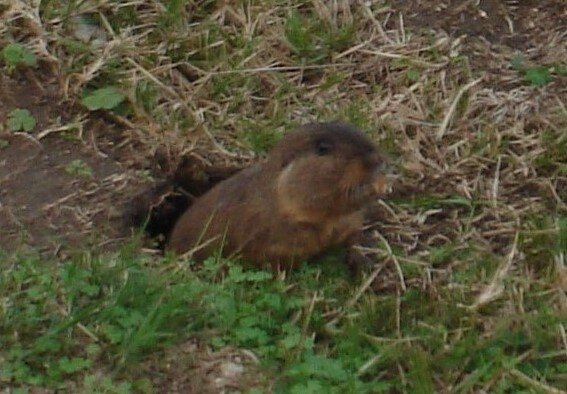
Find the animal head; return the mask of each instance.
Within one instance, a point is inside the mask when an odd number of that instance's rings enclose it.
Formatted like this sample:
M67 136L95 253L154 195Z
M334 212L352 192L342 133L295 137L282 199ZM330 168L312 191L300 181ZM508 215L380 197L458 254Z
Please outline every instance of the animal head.
M278 143L268 157L268 165L281 167L276 185L280 202L290 214L308 221L311 215L314 221L323 216L329 216L357 211L377 196L385 194L387 186L386 159L369 138L354 126L336 122L331 123L323 123L307 124L288 134Z

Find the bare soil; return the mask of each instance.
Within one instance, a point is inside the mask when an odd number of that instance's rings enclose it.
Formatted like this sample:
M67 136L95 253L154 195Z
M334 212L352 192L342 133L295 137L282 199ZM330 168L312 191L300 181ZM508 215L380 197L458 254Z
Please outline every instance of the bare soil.
M14 250L24 245L44 251L60 251L62 246L75 247L82 246L88 241L111 244L128 234L120 210L137 193L145 187L147 182L128 161L127 150L118 148L123 137L121 132L112 126L95 118L85 122L79 134L76 130L66 134L55 132L40 139L36 134L3 132L0 138L9 144L0 151L0 247L9 250ZM37 120L36 130L45 131L58 119L63 124L72 119L77 110L65 104L56 79L31 71L11 77L0 76L0 124L6 124L7 114L15 108L28 108ZM80 160L91 169L92 175L81 176L67 169L74 160Z
M230 392L244 392L248 388L266 384L266 376L260 372L257 359L252 353L244 350L228 347L215 351L200 345L195 341L189 341L179 345L174 349L169 349L166 355L158 354L147 360L142 367L142 375L150 378L157 393L189 393L210 394Z
M443 30L452 36L456 37L464 35L485 40L490 44L505 45L517 50L526 50L533 46L541 45L551 38L558 32L565 32L567 28L567 3L562 0L449 0L437 2L433 2L426 0L391 0L392 7L402 13L405 19L406 26L413 29L424 29Z

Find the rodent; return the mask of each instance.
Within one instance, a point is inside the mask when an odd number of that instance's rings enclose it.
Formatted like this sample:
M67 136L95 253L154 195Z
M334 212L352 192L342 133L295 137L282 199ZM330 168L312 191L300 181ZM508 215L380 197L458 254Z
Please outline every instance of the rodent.
M259 266L267 264L288 268L301 261L312 259L332 246L349 244L361 233L363 222L363 208L376 198L387 193L388 179L385 168L388 164L385 157L365 134L352 125L337 122L306 124L285 135L270 152L265 161L254 165L221 182L195 201L181 216L175 225L165 249L180 254L192 250L195 260L202 260L215 251L221 250L222 256L240 256L246 261Z

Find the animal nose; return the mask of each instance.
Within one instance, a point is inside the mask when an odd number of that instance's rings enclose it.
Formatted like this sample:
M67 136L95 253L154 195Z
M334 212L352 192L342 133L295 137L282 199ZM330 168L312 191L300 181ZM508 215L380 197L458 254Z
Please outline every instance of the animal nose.
M374 190L379 196L383 196L388 194L392 191L392 187L399 175L395 174L394 168L390 162L386 161L382 161L377 163L374 168L370 175L368 180Z
M389 193L399 175L393 162L388 158L381 155L377 155L373 157L371 165L369 167L370 171L367 180L373 187L375 191L379 195L385 195Z

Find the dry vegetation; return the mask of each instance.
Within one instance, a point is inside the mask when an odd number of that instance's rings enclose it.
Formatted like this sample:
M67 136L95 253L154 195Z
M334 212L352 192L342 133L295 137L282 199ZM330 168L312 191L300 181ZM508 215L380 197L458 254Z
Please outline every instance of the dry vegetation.
M150 381L157 390L197 390L184 380L198 375L206 390L245 388L254 386L301 392L328 392L330 386L353 392L395 391L495 392L559 392L567 386L567 265L567 105L565 7L553 0L541 6L536 15L547 15L548 24L533 31L519 29L531 13L505 3L509 35L523 34L522 51L500 43L425 29L414 17L411 24L387 1L366 2L332 1L288 2L151 0L84 2L31 2L12 0L0 8L0 47L17 40L32 50L40 61L38 69L14 70L3 78L25 79L33 72L41 82L56 74L61 99L70 110L68 116L48 119L49 138L61 138L60 132L89 129L95 138L103 127L112 128L99 136L111 142L106 151L127 170L162 158L159 168L148 166L156 177L168 175L183 155L194 157L207 166L247 164L271 146L283 132L308 121L342 119L364 128L396 160L401 176L391 199L379 202L367 231L376 238L376 247L366 250L378 263L369 280L332 284L311 273L280 279L304 301L295 308L285 309L291 323L300 325L303 341L281 361L267 350L224 334L223 343L251 349L238 359L234 380L228 383L216 373L203 372L213 356L196 357L204 346L189 345L193 368L160 365L160 358L147 357L145 366L159 377ZM340 361L343 369L355 371L350 386L323 375L296 372L298 363L308 364L304 341L314 340L313 353L335 360L346 360L356 343L371 352L365 360ZM114 86L128 98L109 111L88 111L80 106L81 97L92 90ZM242 358L260 362L267 378L242 378ZM459 11L480 12L478 2L463 1L448 8L449 17L458 21ZM20 377L0 374L0 384L17 387L35 384ZM168 261L158 272L178 272L184 264ZM233 360L240 351L224 349L218 358ZM97 368L107 373L113 368L96 355ZM264 365L253 353L281 363ZM42 130L34 130L27 138L43 139ZM340 342L335 331L351 333ZM131 373L112 377L129 381ZM80 205L89 219L89 204ZM105 348L100 332L95 342ZM325 264L315 267L327 275ZM98 329L94 322L87 333ZM163 350L170 355L181 350Z

